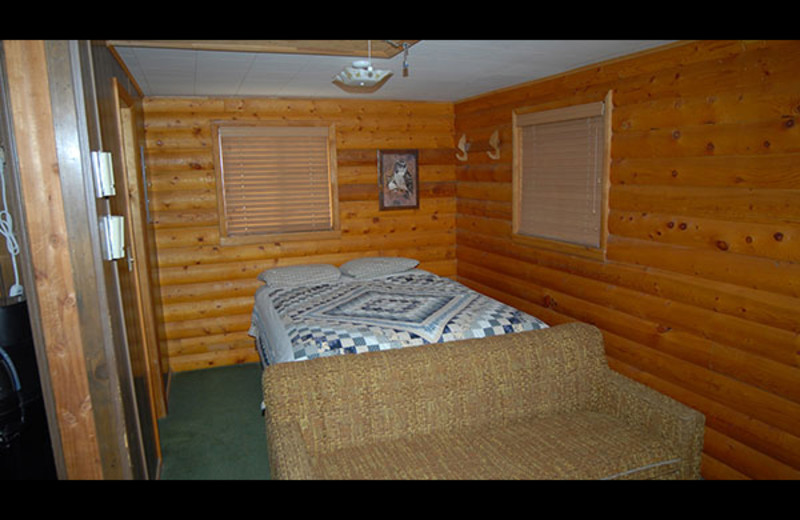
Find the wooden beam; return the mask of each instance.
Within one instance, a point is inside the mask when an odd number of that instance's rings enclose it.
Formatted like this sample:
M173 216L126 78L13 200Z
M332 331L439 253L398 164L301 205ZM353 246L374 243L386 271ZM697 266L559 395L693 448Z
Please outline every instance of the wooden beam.
M302 54L363 57L368 55L368 45L367 40L109 40L105 43L111 47L120 47L124 46L135 47L161 48L214 51ZM403 44L407 43L409 48L420 40L371 40L372 47L371 52L374 58L390 58L403 51Z
M5 41L4 46L8 74L9 95L15 130L23 204L28 209L26 221L31 253L39 311L56 410L61 446L57 451L63 454L67 479L101 479L103 475L97 432L84 355L78 293L74 280L75 273L70 254L56 145L49 89L49 80L44 43L40 40Z

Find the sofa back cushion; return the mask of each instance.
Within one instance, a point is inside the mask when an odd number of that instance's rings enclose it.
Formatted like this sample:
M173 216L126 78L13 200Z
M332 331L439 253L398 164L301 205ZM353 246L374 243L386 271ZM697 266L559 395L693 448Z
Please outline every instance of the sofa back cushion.
M327 452L362 443L394 439L409 435L503 423L531 415L542 415L588 408L596 399L597 382L607 368L601 333L595 328L586 324L572 323L541 330L492 337L355 355L346 355L273 365L265 369L263 379L267 421L298 423L306 442L313 451Z

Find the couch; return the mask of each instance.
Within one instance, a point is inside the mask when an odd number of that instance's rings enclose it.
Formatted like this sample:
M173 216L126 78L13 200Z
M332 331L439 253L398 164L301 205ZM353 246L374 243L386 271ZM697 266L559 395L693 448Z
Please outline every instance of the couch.
M262 378L270 471L272 479L698 479L705 418L702 414L654 390L611 370L606 363L602 333L596 327L581 323L569 323L542 330L355 355L345 355L266 366Z

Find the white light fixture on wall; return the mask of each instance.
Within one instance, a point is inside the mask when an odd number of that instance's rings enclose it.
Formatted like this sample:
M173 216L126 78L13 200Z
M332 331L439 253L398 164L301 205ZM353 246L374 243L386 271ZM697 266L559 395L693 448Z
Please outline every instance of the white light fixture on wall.
M346 67L334 77L333 83L343 90L353 93L370 93L377 90L394 74L388 70L375 69L372 65L371 54L371 41L368 39L368 60L358 60L353 62L351 66Z

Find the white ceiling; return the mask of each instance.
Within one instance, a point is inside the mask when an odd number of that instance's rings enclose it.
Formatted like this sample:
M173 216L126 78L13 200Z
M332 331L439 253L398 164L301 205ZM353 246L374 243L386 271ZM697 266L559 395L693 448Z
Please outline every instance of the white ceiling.
M457 101L494 90L545 77L606 60L667 44L674 40L422 40L410 47L408 56L409 76L402 76L403 53L389 59L372 58L375 68L390 69L394 74L379 91L369 94L355 94L344 92L332 83L333 78L343 67L355 61L352 57L194 50L117 46L116 50L125 63L146 96L229 96L355 98L430 101Z

